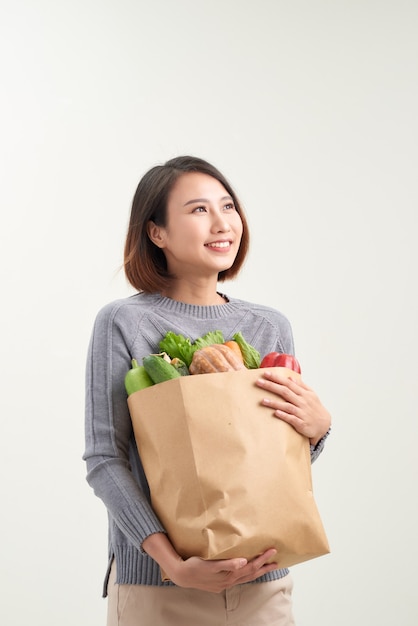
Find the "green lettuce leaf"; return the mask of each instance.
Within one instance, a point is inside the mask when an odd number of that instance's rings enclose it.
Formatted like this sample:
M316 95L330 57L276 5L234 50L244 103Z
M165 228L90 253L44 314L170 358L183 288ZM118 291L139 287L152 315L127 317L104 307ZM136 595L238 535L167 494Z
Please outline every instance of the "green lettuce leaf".
M173 331L168 331L163 339L160 341L159 346L161 352L166 352L172 359L177 358L184 362L188 368L190 365L195 351L210 345L224 343L224 338L222 332L218 330L219 331L211 331L205 334L204 336L197 338L193 344L189 339L180 334L176 335Z
M260 367L261 358L260 354L256 349L246 342L241 332L239 332L233 335L233 339L237 342L240 348L242 353L245 366L250 369L256 369Z
M224 338L222 332L218 330L219 331L211 331L207 333L201 337L196 339L193 345L196 349L200 349L210 345L216 344L220 344L224 343Z
M193 354L196 348L193 347L189 339L180 334L178 335L169 330L159 344L160 350L167 353L172 358L178 358L184 362L188 367L192 360Z

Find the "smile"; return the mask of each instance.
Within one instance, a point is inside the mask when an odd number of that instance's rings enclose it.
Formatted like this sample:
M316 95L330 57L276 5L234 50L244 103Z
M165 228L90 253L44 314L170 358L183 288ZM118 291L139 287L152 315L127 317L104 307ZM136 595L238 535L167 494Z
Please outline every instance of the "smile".
M207 247L214 248L223 249L228 248L231 246L231 242L229 241L225 241L221 242L216 242L205 244Z

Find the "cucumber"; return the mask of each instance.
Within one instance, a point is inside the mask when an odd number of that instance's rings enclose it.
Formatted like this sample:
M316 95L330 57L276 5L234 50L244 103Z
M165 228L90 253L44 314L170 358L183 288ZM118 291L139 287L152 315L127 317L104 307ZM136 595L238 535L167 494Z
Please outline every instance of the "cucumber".
M160 356L156 355L149 355L143 358L143 365L146 371L155 384L180 377L181 373L170 363Z

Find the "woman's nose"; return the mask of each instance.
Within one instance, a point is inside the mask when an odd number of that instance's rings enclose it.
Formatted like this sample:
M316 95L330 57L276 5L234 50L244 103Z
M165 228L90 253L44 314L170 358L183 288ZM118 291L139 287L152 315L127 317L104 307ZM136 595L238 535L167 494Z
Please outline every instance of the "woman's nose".
M228 232L230 229L230 225L224 214L218 213L213 221L212 228L215 232Z

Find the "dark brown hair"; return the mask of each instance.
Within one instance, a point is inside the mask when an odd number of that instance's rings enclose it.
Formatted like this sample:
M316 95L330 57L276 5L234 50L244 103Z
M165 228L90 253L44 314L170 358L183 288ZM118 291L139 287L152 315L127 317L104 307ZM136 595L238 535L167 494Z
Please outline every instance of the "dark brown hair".
M237 211L241 218L243 227L243 231L239 249L233 264L230 268L219 273L218 280L223 281L235 277L239 272L245 260L249 246L249 235L247 222L241 205L231 186L222 173L209 163L200 158L189 156L181 156L169 160L163 165L152 167L140 180L133 199L130 218L124 252L124 268L127 279L137 290L150 293L157 293L163 291L169 284L172 278L168 271L165 256L162 250L153 243L149 237L147 229L149 220L162 227L166 226L166 213L168 197L175 183L181 175L191 172L197 172L209 175L221 183L233 200Z

